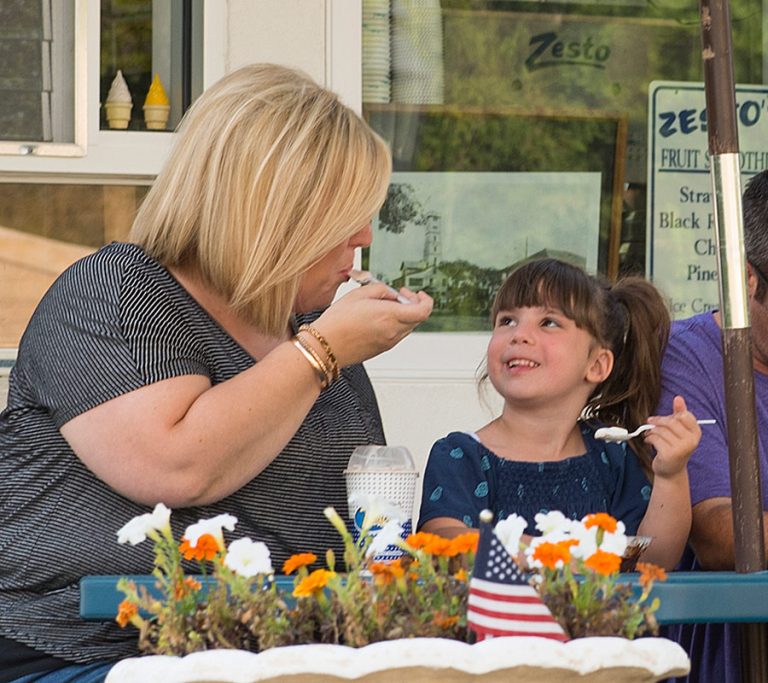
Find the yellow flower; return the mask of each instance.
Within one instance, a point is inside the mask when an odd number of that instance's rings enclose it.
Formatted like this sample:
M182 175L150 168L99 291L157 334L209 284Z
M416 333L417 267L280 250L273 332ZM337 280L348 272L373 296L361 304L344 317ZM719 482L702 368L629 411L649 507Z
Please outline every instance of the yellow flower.
M138 609L135 604L127 599L124 599L119 605L116 620L120 627L123 628L138 614Z
M469 577L465 569L462 568L457 571L454 575L454 579L461 582L467 582Z
M306 597L310 597L320 592L327 584L330 579L336 576L335 572L330 571L323 569L317 569L301 580L298 585L294 588L292 595L297 598Z
M584 525L587 529L596 526L608 533L615 533L617 528L617 520L606 513L595 513L587 515L584 519Z
M219 551L219 544L216 538L210 534L203 534L198 538L195 546L191 546L190 541L184 537L180 546L180 550L186 560L212 560Z
M298 568L312 564L317 560L317 556L312 553L302 553L298 554L294 554L285 561L283 567L283 573L287 575L290 574Z
M650 563L637 562L636 569L640 572L639 582L642 586L646 586L650 583L656 580L661 581L665 581L667 577L666 571L662 568Z
M599 549L585 561L585 565L597 573L606 576L618 571L621 563L621 558L618 554L609 553Z

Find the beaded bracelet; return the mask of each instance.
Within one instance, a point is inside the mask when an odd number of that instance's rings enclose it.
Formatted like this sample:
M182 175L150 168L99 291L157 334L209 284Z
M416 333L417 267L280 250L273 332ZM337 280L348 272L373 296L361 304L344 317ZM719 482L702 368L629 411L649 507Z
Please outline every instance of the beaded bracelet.
M307 332L313 336L320 344L323 350L326 354L329 365L332 372L332 381L338 379L340 371L336 357L330 345L323 335L319 333L316 328L308 324L304 324L299 327L298 333Z
M292 341L294 345L305 357L316 372L320 380L322 389L326 389L329 385L328 372L324 365L315 352L307 349L303 344L298 337L294 337Z

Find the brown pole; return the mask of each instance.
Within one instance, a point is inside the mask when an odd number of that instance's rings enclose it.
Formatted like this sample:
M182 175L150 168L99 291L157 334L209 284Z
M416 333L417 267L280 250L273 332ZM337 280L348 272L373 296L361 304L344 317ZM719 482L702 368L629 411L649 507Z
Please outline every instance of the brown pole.
M716 237L719 245L718 256L725 392L734 533L735 567L738 572L752 572L764 569L765 559L753 369L743 233L738 137L732 55L730 14L728 0L700 0L700 11L709 147L711 162ZM768 680L768 656L765 625L748 624L741 628L743 682L764 683Z

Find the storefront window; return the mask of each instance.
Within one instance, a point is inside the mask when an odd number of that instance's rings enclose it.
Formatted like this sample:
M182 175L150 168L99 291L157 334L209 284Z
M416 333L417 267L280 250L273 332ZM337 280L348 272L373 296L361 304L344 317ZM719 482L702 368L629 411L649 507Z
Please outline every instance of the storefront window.
M395 174L367 263L376 275L397 285L421 280L436 299L436 311L423 328L441 331L486 329L489 297L509 270L524 259L546 254L561 256L611 278L628 272L644 274L647 269L649 117L649 86L656 81L702 82L703 74L698 6L674 0L650 3L639 0L572 1L448 0L414 3L403 0L363 0L363 108L366 118L392 144ZM763 83L763 8L757 0L736 0L732 5L735 72L737 83Z
M203 51L202 46L202 0L101 0L100 127L135 130L172 130L178 123L183 113L202 90ZM133 106L124 113L119 109L127 100Z
M3 183L0 187L0 340L0 347L16 347L32 312L43 294L61 272L77 259L114 240L125 240L139 204L148 190L148 186Z

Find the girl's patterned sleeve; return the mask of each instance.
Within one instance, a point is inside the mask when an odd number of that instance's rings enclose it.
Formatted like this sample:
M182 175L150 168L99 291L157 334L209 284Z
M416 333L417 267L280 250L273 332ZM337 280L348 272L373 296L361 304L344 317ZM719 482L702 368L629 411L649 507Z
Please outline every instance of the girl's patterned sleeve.
M483 466L483 458L479 455L478 446L471 437L455 432L436 442L431 449L424 476L419 525L423 525L428 520L439 517L447 517L459 520L471 528L477 527L479 511L490 506L489 468Z

